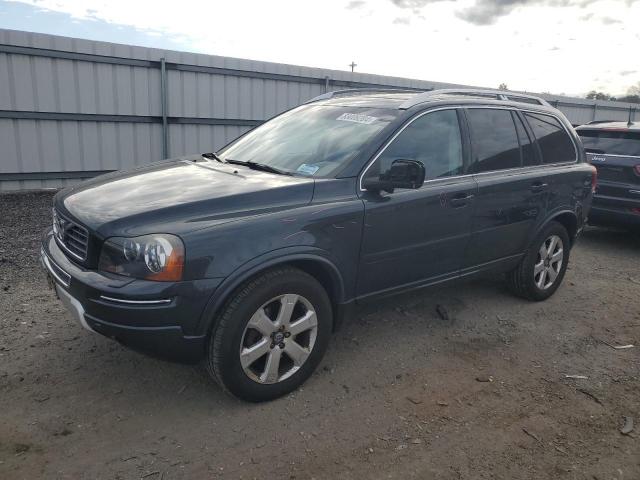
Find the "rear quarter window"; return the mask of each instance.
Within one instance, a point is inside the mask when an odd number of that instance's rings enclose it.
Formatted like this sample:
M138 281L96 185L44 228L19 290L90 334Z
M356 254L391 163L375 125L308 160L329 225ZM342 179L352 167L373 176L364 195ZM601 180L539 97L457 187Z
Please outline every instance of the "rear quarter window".
M535 136L542 154L542 162L548 164L572 162L576 162L576 151L573 141L567 132L555 117L548 115L526 112L524 115L528 122Z

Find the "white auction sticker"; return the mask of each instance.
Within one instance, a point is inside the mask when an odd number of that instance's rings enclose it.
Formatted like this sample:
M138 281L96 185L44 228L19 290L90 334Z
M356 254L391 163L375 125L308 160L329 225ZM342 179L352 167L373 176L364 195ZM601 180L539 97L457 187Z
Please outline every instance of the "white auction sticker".
M344 113L335 120L344 121L365 124L370 124L376 121L378 118L362 114L348 113Z

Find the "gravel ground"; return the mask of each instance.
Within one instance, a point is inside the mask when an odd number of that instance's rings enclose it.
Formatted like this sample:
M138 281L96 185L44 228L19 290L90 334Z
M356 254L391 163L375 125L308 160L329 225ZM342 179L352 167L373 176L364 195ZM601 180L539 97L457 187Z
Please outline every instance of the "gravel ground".
M640 237L620 232L589 228L574 250L564 284L550 301L529 304L508 294L498 279L492 279L400 296L361 308L357 316L335 335L322 365L301 390L269 404L250 405L228 397L208 379L202 368L167 363L135 353L77 326L49 290L37 264L40 231L50 223L51 193L2 195L0 223L0 479L58 478L62 479L305 478L534 479L640 479ZM636 427L628 436L620 432L625 416L635 419ZM622 350L612 348L626 343L638 346ZM449 315L445 320L437 313L438 305ZM570 379L565 375L583 375L587 379Z

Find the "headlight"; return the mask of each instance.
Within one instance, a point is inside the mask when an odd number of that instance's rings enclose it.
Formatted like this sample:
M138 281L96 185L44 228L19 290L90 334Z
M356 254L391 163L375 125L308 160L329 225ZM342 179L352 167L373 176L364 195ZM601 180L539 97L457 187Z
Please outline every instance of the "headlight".
M184 263L184 246L182 242L177 236L166 234L153 234L131 238L113 237L106 240L103 245L99 261L99 270L142 279L161 281L178 281L182 279Z

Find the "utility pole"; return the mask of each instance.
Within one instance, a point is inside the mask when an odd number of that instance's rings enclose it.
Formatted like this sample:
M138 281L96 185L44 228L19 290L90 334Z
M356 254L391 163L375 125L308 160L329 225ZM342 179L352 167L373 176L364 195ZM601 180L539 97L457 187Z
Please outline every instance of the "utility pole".
M353 61L349 65L351 68L352 73L354 72L354 68L358 65Z

